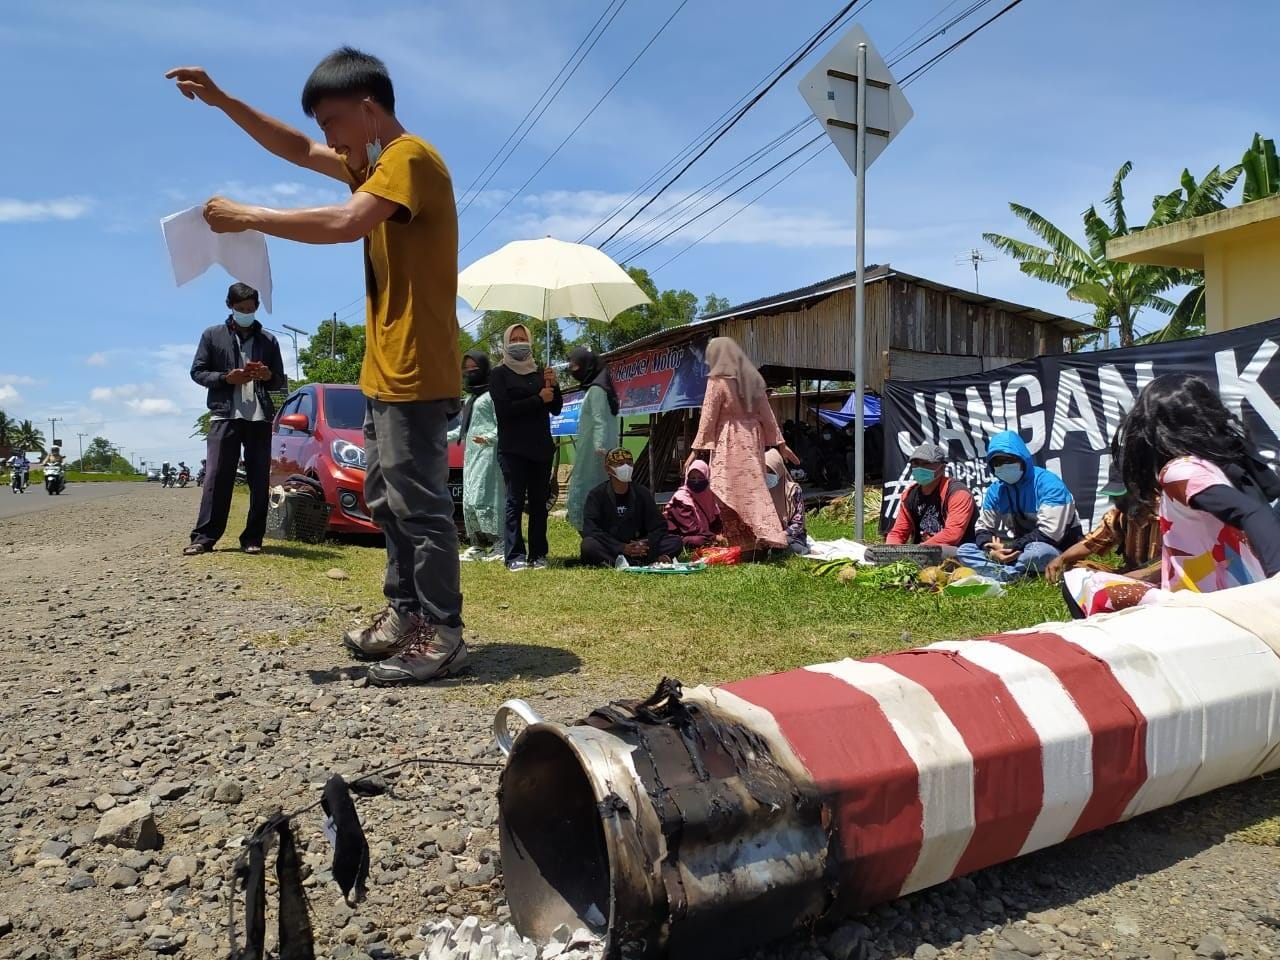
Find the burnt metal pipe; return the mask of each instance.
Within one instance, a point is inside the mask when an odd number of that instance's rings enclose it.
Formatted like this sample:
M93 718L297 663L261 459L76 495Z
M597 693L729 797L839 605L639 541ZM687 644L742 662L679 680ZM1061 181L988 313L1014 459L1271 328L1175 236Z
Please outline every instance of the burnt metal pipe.
M494 732L507 757L499 795L501 859L513 921L523 935L545 942L558 925L585 926L603 937L606 958L727 958L816 921L833 919L1280 766L1280 583L1279 579L1210 595L1178 594L1168 602L1115 615L804 669L687 691L666 680L648 700L613 702L571 727L545 722L522 700L502 705ZM515 717L528 725L517 737L508 726Z

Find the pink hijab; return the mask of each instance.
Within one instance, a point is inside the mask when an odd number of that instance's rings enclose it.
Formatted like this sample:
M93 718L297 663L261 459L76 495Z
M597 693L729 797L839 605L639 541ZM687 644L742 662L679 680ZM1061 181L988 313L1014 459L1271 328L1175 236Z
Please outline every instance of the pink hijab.
M704 529L709 531L713 522L720 516L718 500L709 487L701 492L694 492L688 485L689 476L695 471L699 471L706 478L710 479L710 468L708 462L701 460L694 460L685 473L685 483L672 495L672 500L695 508L703 519Z

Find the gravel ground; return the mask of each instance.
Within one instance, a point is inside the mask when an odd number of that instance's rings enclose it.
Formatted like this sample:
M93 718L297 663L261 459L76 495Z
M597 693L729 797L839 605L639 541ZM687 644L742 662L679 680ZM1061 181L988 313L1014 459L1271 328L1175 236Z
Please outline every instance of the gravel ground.
M264 813L309 803L330 772L352 777L418 754L496 762L489 729L505 645L471 636L477 671L451 684L390 692L364 686L363 669L341 656L335 634L364 610L315 608L222 578L207 560L187 564L176 554L196 508L196 490L160 497L147 489L0 524L0 958L226 956L227 873L244 837ZM763 948L755 960L1112 957L1116 958L1269 957L1280 952L1280 848L1239 843L1223 837L1280 802L1276 784L1256 781L883 906L859 921ZM506 919L496 841L496 770L452 767L409 767L390 779L389 793L357 802L373 851L370 894L354 911L343 903L328 873L330 851L316 812L301 818L299 832L319 957L417 957L422 924L476 915L486 924ZM586 690L571 680L572 697L548 688L536 705L549 719L572 720L608 698L643 694L651 680ZM101 844L94 835L113 831L122 842L159 848L142 850ZM159 835L149 837L148 806Z

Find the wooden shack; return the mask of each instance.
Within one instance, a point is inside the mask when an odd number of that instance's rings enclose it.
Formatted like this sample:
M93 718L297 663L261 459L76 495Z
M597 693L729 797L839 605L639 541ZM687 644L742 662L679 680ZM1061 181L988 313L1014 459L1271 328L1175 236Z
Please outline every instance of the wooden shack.
M867 361L866 390L878 395L887 379L913 380L941 378L976 373L1039 355L1069 353L1073 339L1095 328L1066 317L921 278L881 264L867 269ZM799 402L803 381L852 381L854 360L854 273L849 273L807 286L737 305L684 326L661 331L605 354L611 365L658 348L728 336L736 340L760 370L770 387L790 387L796 397L795 416L799 421L816 404ZM676 476L696 426L696 408L653 414L647 432L656 460L654 473L642 472L661 490ZM641 460L642 471L648 471L648 448Z

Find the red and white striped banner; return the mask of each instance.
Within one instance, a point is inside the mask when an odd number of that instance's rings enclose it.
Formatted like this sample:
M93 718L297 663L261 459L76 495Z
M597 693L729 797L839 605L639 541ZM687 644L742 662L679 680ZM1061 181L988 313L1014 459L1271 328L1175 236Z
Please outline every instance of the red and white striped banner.
M1280 767L1280 579L1208 596L1181 593L1164 606L1144 607L1086 621L1056 624L857 661L846 660L691 692L769 736L779 758L805 773L826 801L831 856L840 878L841 908L870 906L1098 828Z

